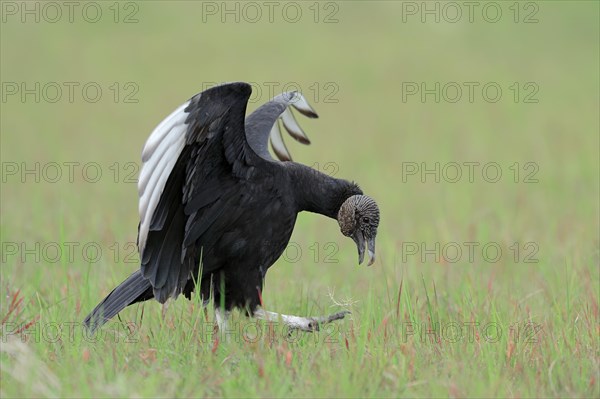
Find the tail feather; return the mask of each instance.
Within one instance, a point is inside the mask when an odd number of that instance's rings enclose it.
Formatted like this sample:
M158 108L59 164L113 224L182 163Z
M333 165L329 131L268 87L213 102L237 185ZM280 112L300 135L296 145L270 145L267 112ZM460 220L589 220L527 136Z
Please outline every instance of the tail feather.
M126 307L137 302L153 298L153 292L152 287L149 281L143 277L139 269L131 275L111 292L107 297L103 299L85 319L84 323L88 330L92 333L106 323L110 319Z

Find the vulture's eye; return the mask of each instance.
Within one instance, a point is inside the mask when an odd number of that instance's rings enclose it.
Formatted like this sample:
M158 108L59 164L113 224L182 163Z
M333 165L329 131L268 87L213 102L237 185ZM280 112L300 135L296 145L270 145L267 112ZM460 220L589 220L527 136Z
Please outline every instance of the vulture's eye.
M363 219L363 223L368 224L370 221L371 220L367 217L364 217Z

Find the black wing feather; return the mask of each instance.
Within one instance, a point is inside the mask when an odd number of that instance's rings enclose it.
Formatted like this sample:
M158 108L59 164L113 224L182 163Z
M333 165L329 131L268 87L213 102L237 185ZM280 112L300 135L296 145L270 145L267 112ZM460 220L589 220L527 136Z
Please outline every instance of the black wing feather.
M185 145L168 180L152 220L152 225L160 228L156 230L150 229L144 251L150 251L150 256L143 256L142 273L150 282L157 300L163 304L169 297L178 296L199 266L199 249L189 250L191 246L202 246L201 236L224 211L227 200L228 184L221 184L233 175L246 176L246 144L244 128L244 119L247 102L252 88L245 83L234 83L215 87L193 97L187 109Z

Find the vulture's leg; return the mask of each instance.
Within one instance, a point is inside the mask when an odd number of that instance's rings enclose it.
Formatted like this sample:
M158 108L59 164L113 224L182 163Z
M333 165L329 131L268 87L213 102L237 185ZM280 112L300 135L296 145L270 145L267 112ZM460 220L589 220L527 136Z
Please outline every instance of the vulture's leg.
M221 307L217 307L215 310L215 314L218 328L220 333L225 333L228 329L228 320L231 312L223 309Z
M321 324L326 324L338 320L343 319L346 315L351 313L348 311L342 311L328 316L316 317L305 317L281 314L264 310L259 308L253 312L253 316L259 319L270 321L277 321L281 319L290 329L299 329L299 330L311 332L319 330Z

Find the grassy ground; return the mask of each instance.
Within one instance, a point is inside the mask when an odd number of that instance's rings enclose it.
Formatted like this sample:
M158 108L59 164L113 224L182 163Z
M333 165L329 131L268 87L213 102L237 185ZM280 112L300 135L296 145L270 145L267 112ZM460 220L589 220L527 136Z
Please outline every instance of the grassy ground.
M259 1L260 14L241 3L226 3L234 13L222 15L222 2L96 3L101 13L78 2L70 23L68 7L59 2L61 14L41 3L29 3L34 14L25 13L21 2L2 2L1 50L2 110L1 120L2 222L0 397L155 397L159 396L294 397L443 397L599 397L599 152L598 2L499 2L501 17L486 3L477 3L470 22L468 9L461 3L427 3L441 17L424 13L422 2L363 2L297 3L302 15L278 2L269 21L268 7ZM136 267L137 192L135 183L142 145L152 128L172 109L214 81L254 81L256 95L250 109L269 99L269 88L300 87L322 117L302 123L314 145L304 148L287 140L295 160L357 182L380 203L382 215L375 266L357 268L355 244L340 235L335 222L316 215L301 214L288 251L268 273L264 298L266 309L292 314L317 315L349 308L353 316L314 334L288 335L279 324L256 323L236 314L226 338L213 333L214 311L203 312L198 301L176 300L163 309L156 301L128 308L96 337L85 336L79 321L105 295Z

